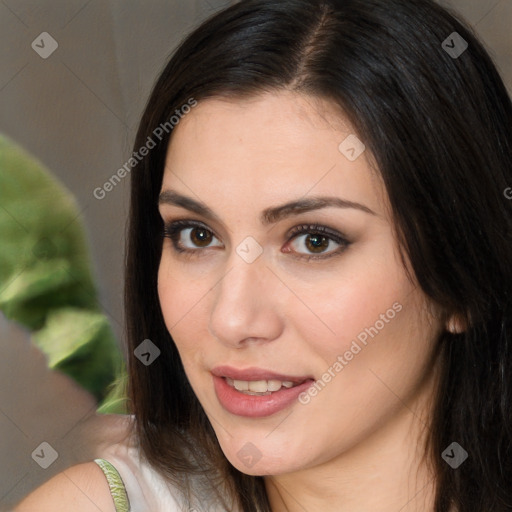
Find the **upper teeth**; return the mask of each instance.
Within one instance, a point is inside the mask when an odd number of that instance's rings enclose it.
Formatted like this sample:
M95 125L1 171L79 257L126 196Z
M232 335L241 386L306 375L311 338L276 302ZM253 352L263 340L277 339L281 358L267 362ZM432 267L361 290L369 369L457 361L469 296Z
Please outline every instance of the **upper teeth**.
M226 382L231 386L240 391L247 391L259 393L278 391L282 387L289 388L293 387L294 383L290 381L271 380L249 381L234 380L226 377Z

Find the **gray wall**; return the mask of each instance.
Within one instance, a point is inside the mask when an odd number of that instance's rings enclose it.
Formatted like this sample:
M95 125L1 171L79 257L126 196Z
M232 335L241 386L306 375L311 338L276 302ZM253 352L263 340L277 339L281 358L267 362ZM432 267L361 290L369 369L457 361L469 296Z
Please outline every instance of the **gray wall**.
M122 333L123 316L121 303L124 224L127 207L128 179L122 182L101 201L93 197L93 190L103 184L129 157L138 119L155 78L175 45L190 28L220 5L228 5L228 0L154 0L150 2L113 0L3 0L0 5L0 130L16 140L48 166L75 195L82 211L90 239L102 302L119 337ZM43 32L47 32L58 42L58 48L49 58L43 59L32 49L31 42Z
M87 228L102 304L120 340L123 334L122 279L124 229L127 207L128 179L122 182L101 201L93 197L93 190L103 184L129 157L137 122L154 80L175 45L192 26L217 9L228 4L229 0L57 0L0 0L0 131L16 140L48 166L76 196ZM94 428L83 429L83 425L95 426L94 403L63 377L46 372L44 360L32 349L26 333L0 319L0 440L0 506L7 507L35 486L72 463L90 458L88 443L96 434ZM503 74L512 92L512 0L451 0L442 3L457 8L480 34ZM29 455L40 443L49 440L59 453L59 459L46 470L41 469ZM58 48L48 59L42 59L30 45L43 32L47 32L58 42Z

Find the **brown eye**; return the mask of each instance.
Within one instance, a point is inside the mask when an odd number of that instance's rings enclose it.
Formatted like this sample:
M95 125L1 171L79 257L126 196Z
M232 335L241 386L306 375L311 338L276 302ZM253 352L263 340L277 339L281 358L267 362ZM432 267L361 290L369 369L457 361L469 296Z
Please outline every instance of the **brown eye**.
M200 227L195 227L190 232L190 240L196 245L200 247L208 246L210 244L213 237L212 233L208 230Z
M324 251L329 245L329 238L321 235L316 234L306 235L305 245L307 249L314 253L320 253Z
M324 259L341 253L351 244L345 236L338 232L330 228L321 225L313 224L304 224L295 227L288 232L289 244L297 257L305 260L316 259Z
M164 228L164 236L171 239L176 251L181 252L196 253L203 252L199 250L206 248L209 249L215 247L222 247L222 244L209 228L194 221L183 220L179 220L165 225Z
M338 242L332 239L331 237L316 233L305 233L295 237L291 244L295 252L296 252L302 255L313 254L325 254L326 256L332 254L334 249L344 245L343 242Z

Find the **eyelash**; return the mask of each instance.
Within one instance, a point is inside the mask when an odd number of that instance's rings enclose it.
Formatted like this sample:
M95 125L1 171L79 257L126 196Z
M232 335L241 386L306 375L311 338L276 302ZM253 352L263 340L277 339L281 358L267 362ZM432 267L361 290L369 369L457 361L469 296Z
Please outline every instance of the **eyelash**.
M301 224L291 229L287 234L288 239L287 244L300 235L306 234L313 235L321 235L341 246L337 249L325 254L309 255L309 256L299 253L295 257L299 259L308 260L324 260L339 254L345 250L351 243L341 234L325 226L314 224ZM210 233L217 238L214 232L205 225L199 222L191 220L177 220L164 225L163 237L171 239L175 251L185 256L190 257L198 256L202 252L202 248L191 249L180 247L178 240L182 230L189 228L201 228ZM210 248L206 246L204 249Z

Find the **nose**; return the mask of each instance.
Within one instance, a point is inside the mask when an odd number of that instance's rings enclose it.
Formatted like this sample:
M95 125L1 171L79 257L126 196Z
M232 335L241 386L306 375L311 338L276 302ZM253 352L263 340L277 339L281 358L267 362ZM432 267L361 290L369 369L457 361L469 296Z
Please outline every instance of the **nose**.
M262 343L274 340L280 336L284 323L282 308L283 303L281 299L285 291L283 285L266 265L263 255L251 263L244 262L235 252L229 262L226 273L212 291L214 298L208 327L211 334L222 343L231 347L241 348L251 343L257 342Z

